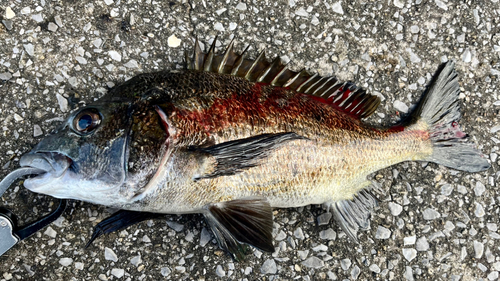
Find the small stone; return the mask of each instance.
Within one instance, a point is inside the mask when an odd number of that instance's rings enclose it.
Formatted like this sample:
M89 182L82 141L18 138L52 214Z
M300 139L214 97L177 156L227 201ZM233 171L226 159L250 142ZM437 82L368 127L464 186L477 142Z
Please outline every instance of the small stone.
M391 213L393 216L397 216L402 212L403 208L402 206L398 204L393 202L389 202L388 205L389 208Z
M58 93L56 94L56 98L58 102L60 109L63 112L67 112L69 110L68 103L67 99L63 97L63 96Z
M171 270L167 267L162 267L160 273L163 274L161 275L165 277L171 274Z
M43 132L40 126L35 124L34 127L33 132L33 136L36 137L40 136L44 133Z
M87 60L83 57L79 56L76 56L75 59L78 63L83 65L87 64Z
M174 35L171 35L167 40L168 46L174 48L179 47L182 41Z
M494 280L498 280L499 278L499 272L497 271L493 271L489 273L487 277L489 281L490 280L492 281Z
M410 26L410 32L415 34L419 32L419 27L415 25L411 25L413 26Z
M399 111L405 113L407 113L409 109L407 105L402 102L398 100L395 100L393 104L394 107Z
M301 260L305 260L307 258L309 251L310 250L301 251L300 249L297 253L297 255Z
M369 268L372 272L376 273L380 273L381 271L380 267L376 264L371 264Z
M26 52L29 56L33 56L34 54L34 48L33 44L29 43L30 44L25 44L23 45Z
M111 274L118 278L120 278L124 276L125 272L125 270L124 269L114 268L111 270Z
M336 238L336 232L331 228L329 228L329 229L321 231L319 234L321 239L326 240L335 240Z
M105 247L105 251L104 255L106 260L110 260L116 262L118 261L118 257L117 256L112 249L111 249L107 247Z
M323 260L322 260L317 257L313 256L309 257L309 258L302 262L302 266L303 265L309 268L313 268L318 269L324 267L324 263Z
M0 80L8 80L12 78L12 75L8 72L3 72L5 73L0 73Z
M321 244L317 246L312 248L313 251L317 252L321 251L325 252L329 249L328 248L326 245L322 244Z
M151 243L151 239L146 235L144 235L142 239L143 242L146 243Z
M220 277L225 277L226 273L222 267L221 265L217 265L216 270L216 275Z
M450 184L445 184L441 186L441 194L445 196L450 196L453 191L453 186Z
M121 61L122 56L121 55L121 54L116 51L109 51L108 54L112 59L117 61Z
M137 266L142 263L141 255L136 255L138 256L133 257L130 261L134 266Z
M277 241L281 241L287 237L286 233L282 230L275 236L275 240Z
M242 11L246 11L247 9L247 5L244 3L241 2L237 4L236 9Z
M79 270L83 270L84 268L84 263L80 262L76 262L75 265L75 269Z
M424 236L417 239L416 244L416 249L419 251L427 251L429 248L429 244L426 237Z
M26 14L30 14L31 12L31 8L29 7L25 7L21 9L21 14L26 15Z
M51 22L49 22L48 26L48 30L52 32L53 32L57 31L58 27L55 23Z
M15 17L15 13L13 11L10 7L6 7L5 12L5 18L7 19L11 19Z
M214 24L214 28L216 31L223 32L225 31L224 26L223 27L222 23L218 22Z
M178 223L173 221L166 221L167 225L175 231L177 232L181 232L184 228L184 225Z
M420 63L421 61L421 59L413 52L411 48L407 48L406 50L410 55L410 61L413 63Z
M435 0L436 5L440 8L444 10L448 10L448 7L447 6L443 1L439 0Z
M267 259L262 265L260 269L261 273L264 274L276 274L277 270L277 267L275 262L274 259Z
M475 212L475 216L479 218L484 216L485 214L484 208L483 207L480 203L476 202L475 203L476 207Z
M92 44L97 48L100 48L102 44L103 40L100 38L96 38L98 39L94 40Z
M407 266L405 267L404 278L409 281L413 281L414 280L413 275L413 269L409 266Z
M341 263L341 267L344 271L348 269L349 269L350 265L351 267L351 263L350 259L342 259L340 263Z
M416 240L416 236L414 235L412 236L406 237L405 236L403 240L404 242L404 246L408 245L412 245L415 244Z
M63 27L62 21L60 16L58 15L57 14L54 18L55 23L60 27Z
M472 56L470 50L470 49L467 48L464 52L463 55L462 60L467 63L472 61Z
M407 261L412 261L417 255L417 251L415 249L409 248L403 248L402 252L403 254L403 255Z
M299 7L295 12L295 15L304 17L308 17L309 15L309 14L303 7Z
M476 185L474 189L475 195L478 197L482 195L485 191L486 189L483 183L479 181L478 182L477 180Z
M480 259L482 257L484 250L484 244L478 241L474 240L473 243L474 250L476 259Z
M338 2L336 2L331 5L332 10L336 13L340 14L344 14L344 12L340 1Z
M73 259L71 258L61 258L59 261L59 263L63 266L68 266L72 264L73 263Z
M57 232L49 226L44 233L46 235L52 238L55 238L57 236Z
M294 231L294 235L297 239L302 240L305 238L305 237L301 228L300 227L298 228Z
M113 4L115 2L112 0L104 0L105 4L108 5L108 6Z
M203 228L200 235L200 244L203 248L212 238L211 233L205 228Z
M404 1L400 0L394 0L393 2L394 6L395 6L401 9L404 8L404 3L405 5Z
M43 20L43 17L41 13L37 14L32 15L32 19L39 23L43 22L44 18Z
M433 220L441 217L441 214L433 209L429 208L427 208L422 212L423 214L423 218L426 220Z
M332 217L332 213L328 212L326 213L324 213L319 216L318 215L317 221L319 226L325 225L329 224L330 220Z
M377 231L375 235L375 238L378 239L388 239L391 235L391 231L388 229L382 226L378 226Z
M497 133L495 132L500 131L500 125L495 125L497 126L493 126L490 130L491 133Z
M12 30L13 26L13 21L11 20L2 20L2 22L7 30L10 30L8 31Z

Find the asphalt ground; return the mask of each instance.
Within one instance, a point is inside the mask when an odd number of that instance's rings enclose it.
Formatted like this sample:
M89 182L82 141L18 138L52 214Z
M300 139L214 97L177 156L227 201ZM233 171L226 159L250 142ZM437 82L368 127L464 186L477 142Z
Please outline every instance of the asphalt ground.
M498 153L500 140L499 109L500 4L498 0L478 1L409 0L349 2L295 1L257 1L239 2L122 0L88 1L59 0L23 1L1 0L0 6L0 179L19 166L19 157L55 128L71 110L99 98L110 88L140 73L183 68L184 50L192 50L195 37L208 44L218 34L221 51L235 36L238 51L251 44L250 51L254 58L259 50L266 49L268 58L278 55L294 69L306 68L311 71L352 81L383 99L381 106L367 122L378 125L390 125L406 115L416 103L439 65L448 60L455 60L461 87L462 128L491 161L492 167L484 172L471 174L428 163L406 162L375 173L371 179L380 187L380 203L373 215L370 230L359 233L359 245L350 240L321 206L275 210L274 238L277 251L271 254L254 251L245 261L236 262L219 249L201 215L171 216L138 224L123 231L100 238L88 249L84 248L95 224L115 211L99 206L75 201L55 224L17 245L0 258L0 280L365 280L497 280L500 271L499 194L497 188L500 175ZM0 203L18 213L21 225L55 208L56 200L27 191L20 180L5 193Z

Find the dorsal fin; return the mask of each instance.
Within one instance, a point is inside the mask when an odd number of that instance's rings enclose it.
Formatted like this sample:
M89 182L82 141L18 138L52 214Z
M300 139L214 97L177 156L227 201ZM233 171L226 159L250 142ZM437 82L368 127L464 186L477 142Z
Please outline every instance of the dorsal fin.
M366 91L349 82L342 82L334 77L322 77L316 74L311 74L305 70L301 70L297 72L288 69L287 65L283 64L278 56L271 63L266 59L264 51L261 51L257 58L253 60L245 58L248 47L240 54L234 53L234 38L231 42L223 54L216 54L215 49L217 37L216 36L208 52L204 53L201 49L196 38L193 56L190 58L186 52L186 59L187 69L201 71L205 71L231 75L241 77L252 82L259 82L269 84L273 86L289 88L298 92L313 96L314 99L331 105L342 111L347 113L356 118L365 118L371 115L376 109L380 103L380 99L376 96L366 93Z

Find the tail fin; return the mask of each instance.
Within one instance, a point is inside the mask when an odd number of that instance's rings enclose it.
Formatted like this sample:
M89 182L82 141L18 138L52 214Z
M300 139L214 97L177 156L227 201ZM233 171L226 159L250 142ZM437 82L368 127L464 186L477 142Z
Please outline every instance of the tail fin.
M459 92L458 76L454 69L454 62L447 62L441 69L436 76L423 96L418 106L411 116L412 122L422 121L427 124L433 146L433 153L425 160L446 166L455 169L470 172L477 172L485 170L490 167L488 160L483 157L481 152L475 148L473 144L466 142L467 134L461 131L457 123L461 117L458 100Z

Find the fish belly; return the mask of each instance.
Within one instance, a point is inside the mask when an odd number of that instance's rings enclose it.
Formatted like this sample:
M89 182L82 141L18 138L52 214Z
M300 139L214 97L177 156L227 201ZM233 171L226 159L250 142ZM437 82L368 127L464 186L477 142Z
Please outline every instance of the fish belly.
M361 189L368 185L367 176L376 171L400 162L412 160L421 160L432 153L432 147L426 133L422 131L398 132L378 139L366 138L352 138L346 142L329 143L324 141L305 139L292 141L272 152L262 164L234 175L213 179L213 183L221 196L219 200L224 201L250 197L263 197L268 199L272 207L295 207L350 199Z

